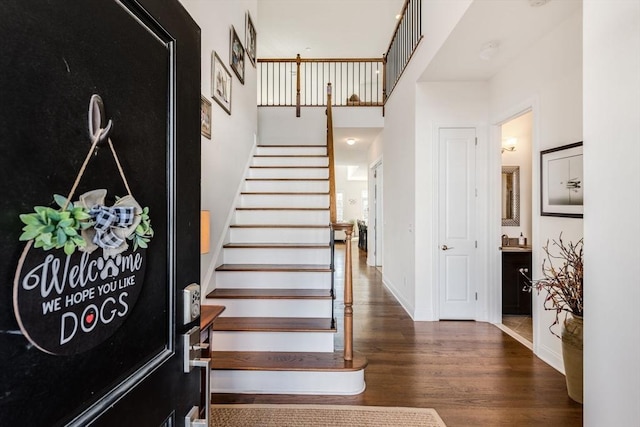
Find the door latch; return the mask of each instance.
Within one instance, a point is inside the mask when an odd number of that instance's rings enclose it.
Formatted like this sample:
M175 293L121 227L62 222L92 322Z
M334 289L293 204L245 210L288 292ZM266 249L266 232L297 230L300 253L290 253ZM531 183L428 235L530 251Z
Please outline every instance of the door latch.
M196 367L204 369L205 385L203 391L205 395L205 419L199 419L199 406L194 406L185 417L185 427L209 427L211 396L210 384L211 372L211 358L201 358L201 350L208 349L208 344L199 343L200 335L200 330L198 326L195 326L186 333L182 335L183 339L183 369L184 373L189 373Z

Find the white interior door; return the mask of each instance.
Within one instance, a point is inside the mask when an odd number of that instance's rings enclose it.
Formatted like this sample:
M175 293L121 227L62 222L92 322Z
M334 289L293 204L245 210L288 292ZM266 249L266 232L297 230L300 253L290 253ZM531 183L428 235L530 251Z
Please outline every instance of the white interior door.
M440 128L439 133L439 189L438 193L439 225L438 237L439 293L440 319L475 319L477 294L474 281L476 260L475 206L476 198L476 130L472 128Z

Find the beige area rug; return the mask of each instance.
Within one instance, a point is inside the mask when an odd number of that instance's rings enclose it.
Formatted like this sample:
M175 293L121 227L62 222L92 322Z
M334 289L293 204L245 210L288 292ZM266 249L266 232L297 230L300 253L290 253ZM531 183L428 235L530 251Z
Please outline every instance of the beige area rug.
M363 406L321 405L283 405L251 404L239 405L211 405L211 427L308 427L334 426L339 427L385 427L389 426L414 427L447 427L434 409L418 408Z

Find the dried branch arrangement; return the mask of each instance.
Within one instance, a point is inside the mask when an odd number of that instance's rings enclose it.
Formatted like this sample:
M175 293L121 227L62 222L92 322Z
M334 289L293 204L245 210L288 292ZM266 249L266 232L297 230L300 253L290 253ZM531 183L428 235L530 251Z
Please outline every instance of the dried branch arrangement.
M534 280L526 276L521 269L521 273L526 277L530 284L527 288L528 290L535 289L540 293L544 289L547 293L544 303L544 309L556 312L555 320L549 328L554 335L560 336L551 329L559 323L559 315L564 311L579 317L583 317L583 238L575 244L571 242L565 243L562 239L562 233L557 240L551 240L551 251L549 240L543 248L547 256L542 265L544 279Z

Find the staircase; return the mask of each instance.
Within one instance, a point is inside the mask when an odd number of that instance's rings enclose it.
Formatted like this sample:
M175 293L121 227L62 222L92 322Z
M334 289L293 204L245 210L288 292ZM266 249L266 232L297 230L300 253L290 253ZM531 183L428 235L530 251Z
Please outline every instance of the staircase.
M230 226L228 243L223 248L223 264L216 269L215 278L216 289L209 293L204 304L225 306L227 310L213 323L212 342L212 393L357 394L364 390L364 369L367 363L365 358L356 354L351 361L345 361L342 352L335 352L334 341L336 326L333 310L331 229L329 207L329 160L326 146L310 145L270 145L257 147L235 214L235 222Z

